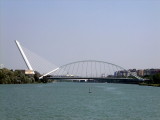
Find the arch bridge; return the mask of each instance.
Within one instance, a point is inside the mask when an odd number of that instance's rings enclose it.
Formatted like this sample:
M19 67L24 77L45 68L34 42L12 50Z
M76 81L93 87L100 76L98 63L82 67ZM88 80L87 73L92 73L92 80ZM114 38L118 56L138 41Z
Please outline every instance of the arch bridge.
M66 64L59 67L47 73L40 77L41 78L47 76L51 79L72 80L86 81L107 82L111 82L115 81L123 82L127 81L134 82L136 81L137 82L142 80L142 78L138 77L136 74L132 73L129 71L120 66L108 62L93 60L84 60L82 61L78 61Z
M63 79L82 80L89 80L106 81L127 81L134 81L134 80L138 81L142 81L144 80L136 75L136 74L129 71L128 71L122 67L115 64L109 63L109 62L93 60L85 60L81 61L78 61L66 64L56 68L49 72L41 76L40 79L41 79L44 77L48 77L51 79ZM15 41L17 46L29 70L33 71L34 74L34 71L27 57L20 44L16 39Z

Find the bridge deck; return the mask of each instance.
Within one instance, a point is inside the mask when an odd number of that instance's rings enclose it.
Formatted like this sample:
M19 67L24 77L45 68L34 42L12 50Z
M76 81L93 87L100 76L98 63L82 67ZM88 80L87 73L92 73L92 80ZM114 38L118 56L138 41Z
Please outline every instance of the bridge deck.
M105 77L48 77L46 78L53 79L111 79L109 80L113 79L111 80L120 79L135 80L132 78L119 78Z
M140 82L140 80L131 78L116 78L102 77L48 77L48 79L59 80L68 80L77 81L81 81L85 82L83 81L92 82L97 82L104 83L102 82L115 83L129 83L136 84Z

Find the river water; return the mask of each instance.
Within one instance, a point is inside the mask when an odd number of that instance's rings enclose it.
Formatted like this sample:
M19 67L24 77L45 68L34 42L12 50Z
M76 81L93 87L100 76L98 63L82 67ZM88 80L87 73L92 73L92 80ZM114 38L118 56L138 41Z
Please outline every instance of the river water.
M5 85L0 85L0 119L3 120L160 120L160 87L152 87L135 85L123 84L99 83L77 83L67 82L69 83L61 82L56 83L42 84L27 84ZM93 93L89 93L89 88L90 90Z

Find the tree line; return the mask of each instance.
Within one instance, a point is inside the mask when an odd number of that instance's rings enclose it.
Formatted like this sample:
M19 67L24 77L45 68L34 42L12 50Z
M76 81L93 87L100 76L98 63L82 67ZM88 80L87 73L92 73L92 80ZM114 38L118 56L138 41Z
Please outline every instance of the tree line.
M160 84L160 73L157 73L153 75L146 75L142 78L147 79L149 80L147 81L145 81L151 84Z
M34 75L27 75L23 72L22 71L18 71L10 70L6 68L2 68L4 69L0 69L0 84L18 84L33 83L40 83L41 81L39 79L40 74L37 72L36 71Z

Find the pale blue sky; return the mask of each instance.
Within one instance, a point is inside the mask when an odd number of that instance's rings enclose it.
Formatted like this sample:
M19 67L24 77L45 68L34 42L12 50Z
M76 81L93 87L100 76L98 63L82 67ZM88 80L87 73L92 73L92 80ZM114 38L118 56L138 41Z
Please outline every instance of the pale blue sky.
M4 64L6 67L15 69L26 68L18 51L13 40L18 40L22 45L53 63L59 66L74 61L91 59L96 60L100 60L113 63L121 66L127 69L130 68L135 68L139 69L144 68L160 68L160 0L0 0L0 64Z

